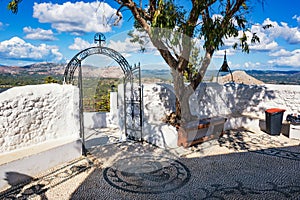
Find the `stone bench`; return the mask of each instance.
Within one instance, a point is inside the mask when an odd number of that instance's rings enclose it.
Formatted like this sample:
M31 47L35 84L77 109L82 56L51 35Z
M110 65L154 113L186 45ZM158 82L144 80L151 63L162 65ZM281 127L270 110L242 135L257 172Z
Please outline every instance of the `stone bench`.
M213 117L215 118L210 118L189 122L178 128L178 146L182 146L186 148L206 141L217 138L223 133L224 125L226 118L220 117Z

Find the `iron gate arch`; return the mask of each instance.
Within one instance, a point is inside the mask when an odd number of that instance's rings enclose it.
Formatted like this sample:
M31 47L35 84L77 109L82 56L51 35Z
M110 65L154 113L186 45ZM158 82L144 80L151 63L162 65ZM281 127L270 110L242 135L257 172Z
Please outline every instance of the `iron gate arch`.
M79 115L80 125L80 136L82 140L82 151L83 155L86 155L87 151L85 144L84 124L83 115L83 96L82 77L82 73L81 62L86 58L92 55L99 54L107 56L113 59L118 63L122 70L124 74L124 94L123 92L124 97L123 101L124 109L124 127L126 138L135 140L142 141L142 133L143 115L142 106L143 98L141 82L141 77L140 64L136 65L135 64L133 68L122 55L118 52L113 49L106 47L101 46L101 42L105 41L105 36L101 33L97 33L94 38L96 44L98 41L98 46L85 49L76 54L65 67L63 82L65 84L74 84L74 75L77 68L78 70L78 76L79 98L80 98L79 105L80 117Z

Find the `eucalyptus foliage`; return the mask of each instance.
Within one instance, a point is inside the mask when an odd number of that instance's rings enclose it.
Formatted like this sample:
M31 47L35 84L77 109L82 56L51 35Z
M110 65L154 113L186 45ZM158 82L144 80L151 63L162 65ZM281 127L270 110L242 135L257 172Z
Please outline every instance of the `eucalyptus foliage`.
M135 26L136 30L129 33L132 38L132 42L138 42L141 46L141 51L145 51L151 42L158 51L170 68L173 78L174 88L177 99L176 115L181 115L183 121L187 121L192 119L189 108L188 101L189 97L201 82L207 70L213 56L216 50L225 45L225 40L229 38L237 38L237 42L232 45L233 49L239 49L244 52L249 53L251 43L260 42L256 33L250 33L249 25L247 17L254 2L260 2L263 4L263 0L149 0L145 1L141 0L115 0L120 6L116 13L119 18L122 18L121 12L126 12L130 11L135 21ZM8 8L15 13L18 11L18 5L21 0L11 0ZM202 41L203 50L202 57L198 57L201 49L195 46L195 40Z
M238 0L186 0L182 1L168 0L151 0L147 1L121 0L114 0L121 5L119 11L125 8L130 10L135 20L135 26L136 30L129 33L132 38L131 42L138 42L141 46L141 50L145 51L149 43L148 39L159 52L162 57L169 66L172 74L175 92L178 101L176 114L181 115L183 121L192 120L189 108L188 101L189 97L201 82L207 70L213 56L216 50L225 45L225 40L229 38L236 38L237 42L232 45L233 49L239 49L244 52L249 53L251 43L260 42L256 33L250 33L249 24L247 19L251 6L254 1ZM199 47L195 46L195 40L202 41L202 53ZM200 53L204 56L199 57Z

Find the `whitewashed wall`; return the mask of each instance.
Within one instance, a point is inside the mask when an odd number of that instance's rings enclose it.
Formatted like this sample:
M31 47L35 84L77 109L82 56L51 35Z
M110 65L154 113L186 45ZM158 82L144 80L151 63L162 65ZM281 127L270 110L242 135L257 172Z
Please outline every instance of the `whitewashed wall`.
M42 85L32 85L12 88L4 92L0 93L0 153L5 153L19 148L31 146L37 144L54 139L69 137L79 138L79 95L78 88L71 85L47 84Z
M300 86L296 85L255 85L233 84L221 85L217 83L202 83L197 89L190 99L190 106L192 114L199 117L199 119L204 118L222 116L228 119L225 125L225 129L244 127L248 128L259 129L259 119L265 119L265 110L269 108L279 108L286 109L284 116L291 113L300 113ZM143 88L144 98L144 119L143 136L145 140L161 147L176 147L177 143L177 133L174 127L164 124L161 119L167 114L175 111L175 97L172 85L162 84L145 84ZM122 110L123 86L119 86L119 108L121 108L119 118L119 126L123 127L123 119Z
M162 122L162 118L167 114L169 114L175 110L175 97L173 87L167 84L143 84L143 121L144 119L143 128L143 139L147 141L160 147L167 148L173 148L177 147L177 132L175 128ZM124 87L122 84L118 86L118 112L119 110L118 118L120 130L124 135L124 109L123 105L124 95Z
M54 139L66 137L79 137L79 116L78 105L79 101L78 88L70 85L47 84L43 85L17 87L10 89L0 94L0 153L12 151L18 148L26 147ZM229 119L245 116L263 119L265 116L264 109L276 107L286 109L285 116L290 113L300 113L300 86L294 85L261 85L263 86L236 84L220 85L216 83L210 83L206 84L201 84L194 94L190 97L191 112L200 118L204 118L218 116L224 116ZM177 133L174 127L165 124L161 121L165 114L169 114L175 110L175 97L172 86L165 84L145 84L143 88L144 98L144 120L143 135L144 139L161 147L176 147L177 143ZM122 105L123 95L123 85L119 85L118 95L114 94L113 102L119 106L111 105L112 111L109 115L105 114L105 122L99 122L103 117L93 119L97 114L92 116L90 124L88 120L85 120L85 126L97 127L110 126L111 124L120 126L120 132L124 131L123 116L124 109ZM227 128L236 128L250 122L244 119L237 123L233 124L228 120Z
M284 116L291 113L300 113L300 85L275 85L271 84L261 85L229 84L223 86L216 83L211 83L205 84L206 83L200 85L190 99L190 102L192 113L200 118L210 117L223 115L224 116L231 116L233 117L242 115L251 117L265 119L265 110L269 108L279 108L286 109Z

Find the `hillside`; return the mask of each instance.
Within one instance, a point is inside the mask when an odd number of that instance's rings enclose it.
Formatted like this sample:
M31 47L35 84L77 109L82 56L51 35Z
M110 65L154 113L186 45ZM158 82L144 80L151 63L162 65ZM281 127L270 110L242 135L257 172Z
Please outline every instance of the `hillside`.
M10 87L19 85L36 84L43 83L44 77L50 76L60 81L62 80L66 64L49 63L43 62L19 67L17 66L10 66L0 65L0 87ZM300 85L300 71L272 71L250 70L244 72L240 71L235 71L233 72L236 83L253 84L261 84L265 83L270 84L281 84ZM98 67L87 65L82 66L83 77L88 78L121 78L124 76L123 72L119 66ZM142 67L142 82L146 83L155 82L170 82L172 78L169 69L154 70L144 69ZM216 70L208 70L204 77L204 81L209 82L215 79L217 72ZM227 82L231 77L227 78L224 82Z
M268 70L264 71L260 70L248 70L247 73L252 76L264 82L264 83L273 84L281 84L296 85L300 85L300 71L272 71Z
M3 76L5 74L16 75L39 75L56 76L58 75L63 76L65 69L66 64L44 63L38 63L36 64L35 64L23 66L17 67L19 66L0 66L0 72ZM82 68L83 76L88 77L97 77L104 78L108 77L113 78L119 78L123 76L123 73L120 67L108 67L100 68L92 66L87 65L83 65Z
M251 85L260 85L265 83L251 76L244 71L235 71L232 73L233 77L233 81L236 83ZM218 82L221 83L227 83L231 81L231 76L232 75L228 74L227 75L220 77Z
M62 83L64 71L65 71L65 64L45 63L39 63L30 65L22 66L8 66L0 65L0 88L8 88L16 86L31 85L40 84L44 83L46 78L50 76L51 77L60 83ZM118 79L123 77L123 73L120 67L109 67L99 68L92 66L84 65L82 67L83 77L86 78L98 79L101 78L116 78Z

